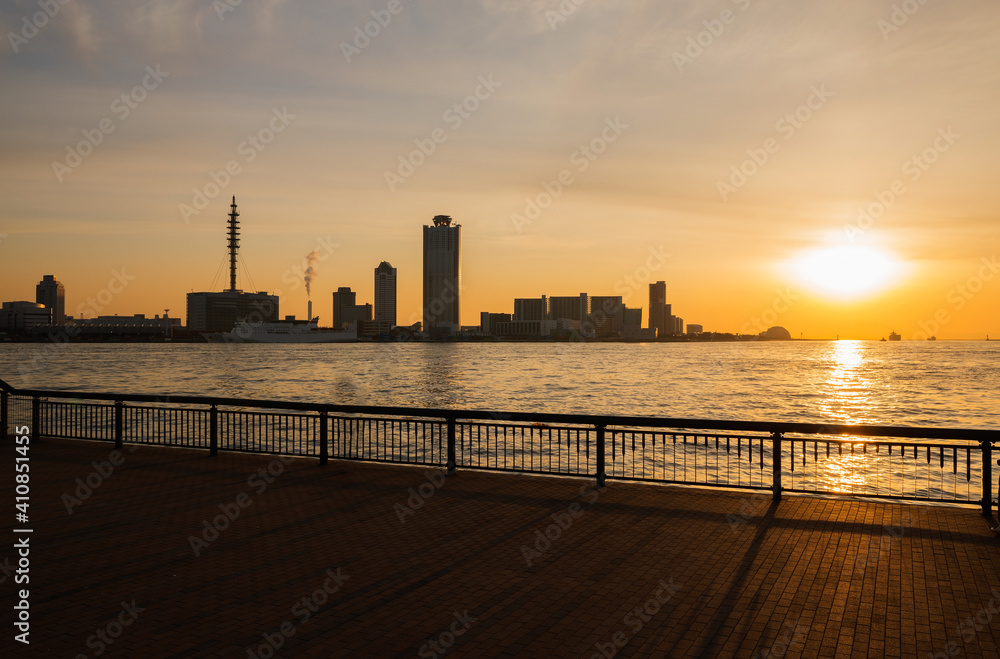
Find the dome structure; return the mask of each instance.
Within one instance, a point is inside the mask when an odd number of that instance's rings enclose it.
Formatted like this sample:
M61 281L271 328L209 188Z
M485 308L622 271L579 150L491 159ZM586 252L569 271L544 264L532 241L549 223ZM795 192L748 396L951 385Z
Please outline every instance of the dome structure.
M782 326L773 326L759 336L766 340L791 340L792 338L790 332Z

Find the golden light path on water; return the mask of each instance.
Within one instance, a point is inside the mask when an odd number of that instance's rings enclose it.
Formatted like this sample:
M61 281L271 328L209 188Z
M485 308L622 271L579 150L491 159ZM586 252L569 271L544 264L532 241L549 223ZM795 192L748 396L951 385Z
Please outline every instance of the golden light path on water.
M864 354L862 341L838 341L831 344L831 368L827 383L827 398L819 404L830 418L846 425L878 422L871 413L874 383L869 375L870 365ZM827 482L834 491L855 492L862 490L867 483L865 474L870 472L868 461L870 454L845 450L824 461L820 477Z

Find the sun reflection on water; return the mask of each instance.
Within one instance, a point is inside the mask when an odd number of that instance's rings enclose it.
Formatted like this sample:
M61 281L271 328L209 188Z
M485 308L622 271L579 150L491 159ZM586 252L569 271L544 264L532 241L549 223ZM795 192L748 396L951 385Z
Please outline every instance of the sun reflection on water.
M830 372L825 384L824 398L820 405L827 417L833 421L849 425L877 422L873 413L873 395L874 383L870 374L871 360L866 356L864 343L858 341L839 341L832 344L830 354ZM865 473L870 456L862 451L860 445L852 452L849 445L843 445L843 452L837 451L832 453L829 460L825 461L823 478L837 491L852 492L864 491L867 484Z
M870 358L866 356L864 344L859 341L840 341L833 343L828 358L832 364L822 392L823 400L818 404L825 417L833 421L845 424L875 423L873 412L873 391L875 384L869 372L872 366Z

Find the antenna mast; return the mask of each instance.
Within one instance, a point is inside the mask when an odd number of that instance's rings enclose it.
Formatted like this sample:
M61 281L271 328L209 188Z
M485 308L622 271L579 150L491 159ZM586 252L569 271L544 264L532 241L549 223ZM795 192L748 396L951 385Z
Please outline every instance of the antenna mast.
M237 292L237 277L236 268L237 254L239 246L239 214L236 209L235 196L233 196L232 201L228 224L228 244L230 259L230 292Z

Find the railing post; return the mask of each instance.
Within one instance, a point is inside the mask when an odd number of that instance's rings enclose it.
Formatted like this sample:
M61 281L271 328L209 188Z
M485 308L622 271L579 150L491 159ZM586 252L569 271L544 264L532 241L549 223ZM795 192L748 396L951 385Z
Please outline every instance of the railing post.
M982 497L981 504L982 514L987 517L992 517L992 442L989 438L981 440L982 456Z
M605 486L606 474L605 439L606 424L596 424L597 437L596 454L597 463L596 468L596 474L597 486L602 488Z
M40 410L41 400L37 395L32 398L32 409L31 436L31 442L36 443L40 436Z
M772 487L772 500L776 502L780 501L782 489L782 445L783 433L779 432L771 432L772 444L772 462L773 466Z
M319 428L320 442L320 465L327 465L329 452L328 445L328 414L325 410L319 412L319 420L320 424Z
M210 456L214 457L218 455L218 412L217 405L212 404L210 408Z
M123 432L124 428L123 421L124 401L116 401L114 405L115 411L115 445L116 449L121 450L123 447Z
M450 416L447 420L447 462L446 467L448 476L454 475L456 467L456 419Z
M9 409L9 393L3 390L0 394L0 441L4 441L8 439Z

